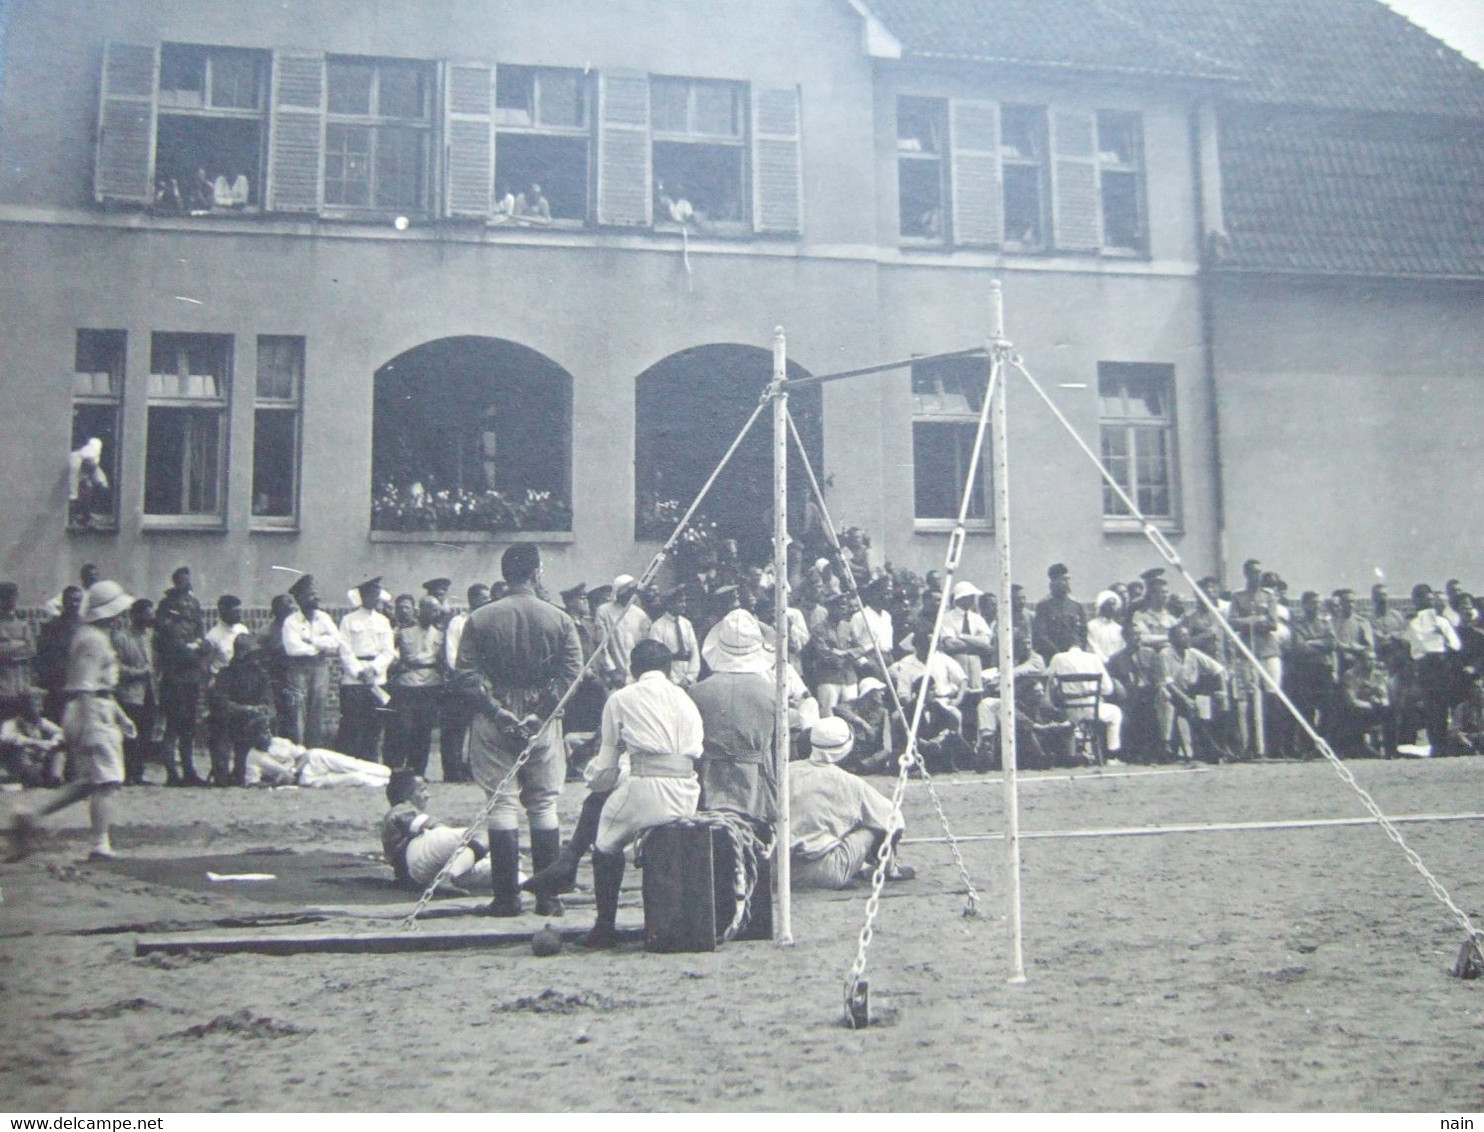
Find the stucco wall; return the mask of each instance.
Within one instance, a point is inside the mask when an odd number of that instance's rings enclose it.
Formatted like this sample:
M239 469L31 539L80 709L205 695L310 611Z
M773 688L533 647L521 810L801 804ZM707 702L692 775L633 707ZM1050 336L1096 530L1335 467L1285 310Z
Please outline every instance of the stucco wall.
M1299 589L1367 588L1382 570L1398 596L1416 580L1438 585L1456 575L1469 587L1484 583L1484 513L1477 504L1477 488L1484 475L1484 439L1476 411L1484 384L1484 292L1477 286L1412 283L1331 285L1229 277L1217 289L1215 342L1218 362L1229 567L1249 556L1260 557Z

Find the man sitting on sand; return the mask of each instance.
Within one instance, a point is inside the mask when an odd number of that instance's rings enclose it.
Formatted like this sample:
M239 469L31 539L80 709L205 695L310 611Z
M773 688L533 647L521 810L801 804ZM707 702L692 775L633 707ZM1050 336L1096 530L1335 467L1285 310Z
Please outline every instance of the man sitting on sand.
M482 888L490 884L490 865L487 847L477 837L464 844L464 830L447 826L426 812L429 798L425 781L408 767L392 771L386 786L386 796L391 807L382 820L381 835L384 854L402 885L423 890L451 862L447 879L452 884L470 888Z

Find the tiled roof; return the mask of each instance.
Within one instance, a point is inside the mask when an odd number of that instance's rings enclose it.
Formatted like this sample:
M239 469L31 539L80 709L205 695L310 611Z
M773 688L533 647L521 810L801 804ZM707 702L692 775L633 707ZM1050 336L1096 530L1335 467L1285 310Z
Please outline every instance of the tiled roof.
M920 57L1054 68L1192 78L1233 78L1232 69L1144 26L1098 0L866 0L867 6L901 42L906 54Z
M1221 118L1224 209L1229 246L1219 262L1222 269L1354 275L1484 277L1484 123L1464 120L1321 114L1261 107L1231 108Z
M1484 71L1376 0L864 0L911 56L1155 76L1238 80L1231 96L1253 101L1309 105L1323 108L1484 116Z

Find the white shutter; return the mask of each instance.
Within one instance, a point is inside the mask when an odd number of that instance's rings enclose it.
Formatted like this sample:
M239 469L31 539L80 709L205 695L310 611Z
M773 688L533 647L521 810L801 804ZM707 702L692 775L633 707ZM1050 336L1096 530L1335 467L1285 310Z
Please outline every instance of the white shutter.
M753 134L754 227L757 232L799 233L802 229L802 207L800 99L797 88L753 88Z
M646 226L652 223L651 156L649 130L649 78L645 73L603 73L599 77L599 107L597 209L598 224Z
M445 102L444 125L445 166L444 173L444 214L449 217L486 218L493 213L495 149L494 107L495 103L495 69L491 64L451 63L445 65Z
M1053 194L1053 241L1057 248L1075 251L1099 251L1102 245L1100 222L1095 116L1090 113L1054 110L1051 115L1051 135Z
M95 165L95 200L147 204L153 203L154 158L156 131L156 90L159 60L158 45L140 45L105 41Z
M950 102L951 186L954 244L998 247L1003 241L1003 203L1000 152L999 107L992 102L954 100Z
M274 53L270 133L267 208L271 211L316 213L321 209L325 91L325 70L323 54L281 51Z

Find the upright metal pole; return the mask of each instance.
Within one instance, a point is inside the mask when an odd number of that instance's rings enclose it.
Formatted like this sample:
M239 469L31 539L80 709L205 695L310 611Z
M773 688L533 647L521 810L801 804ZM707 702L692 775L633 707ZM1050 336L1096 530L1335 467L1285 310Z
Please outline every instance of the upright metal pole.
M775 777L778 793L778 816L774 871L778 895L778 942L782 945L793 944L791 924L791 834L788 768L790 749L790 735L788 721L788 555L787 488L788 426L786 379L786 348L783 327L775 327L773 344L773 382L771 392L773 415L774 487L775 658Z
M1003 296L1000 281L991 282L991 372L999 377L993 381L992 424L995 486L994 525L1000 570L999 603L997 635L1000 682L999 722L1006 828L1007 913L1012 939L1012 983L1025 983L1022 940L1016 731L1015 726L1014 647L1015 627L1013 617L1008 441L1007 437L1006 378L1010 344L1004 334Z

